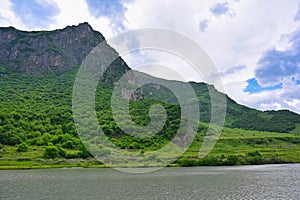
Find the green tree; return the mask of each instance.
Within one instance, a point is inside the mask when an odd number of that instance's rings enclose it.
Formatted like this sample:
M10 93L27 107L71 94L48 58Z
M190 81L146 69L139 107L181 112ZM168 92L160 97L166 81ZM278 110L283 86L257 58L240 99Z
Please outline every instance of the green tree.
M47 146L49 147L45 147L47 148L45 149L43 157L47 159L51 159L55 158L59 156L59 149L58 151L57 147L53 146Z

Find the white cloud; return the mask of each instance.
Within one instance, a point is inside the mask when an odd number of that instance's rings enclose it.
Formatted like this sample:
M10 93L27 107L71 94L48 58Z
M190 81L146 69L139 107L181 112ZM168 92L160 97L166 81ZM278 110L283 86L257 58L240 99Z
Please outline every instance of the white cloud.
M104 36L109 37L114 34L110 26L110 20L104 16L97 18L94 17L89 13L87 4L85 0L80 0L72 1L70 5L70 0L46 0L46 4L56 4L60 10L59 14L51 18L47 27L48 28L39 27L35 27L34 30L49 29L47 30L61 29L67 26L72 25L76 25L83 22L89 22L94 29L101 32ZM24 16L19 16L18 13L15 13L12 8L12 4L10 0L1 0L0 15L0 26L13 26L18 29L23 30L33 30L33 28L30 28L29 25L23 23L21 19ZM38 0L36 1L40 2L43 0ZM37 18L33 20L38 20Z
M127 12L125 13L128 29L132 29L150 27L170 29L184 34L190 37L204 47L215 62L220 70L237 65L253 65L264 51L274 46L284 33L289 33L295 29L296 25L293 21L293 14L297 11L295 7L296 3L280 1L242 1L236 2L235 0L229 1L229 8L236 12L236 17L231 17L227 16L221 17L214 17L209 10L214 4L207 1L189 1L189 3L178 1L152 1L138 0L133 3L127 5ZM200 33L198 23L204 19L208 19L208 27L205 33ZM275 12L276 16L266 14Z
M0 26L3 27L9 26L13 26L19 29L23 30L27 30L26 26L24 25L20 19L20 16L18 16L13 12L12 7L12 2L11 4L10 0L3 0L1 1L0 14Z
M69 25L76 25L82 22L87 22L96 30L101 32L104 36L108 37L113 35L113 33L109 25L110 23L109 19L105 17L102 17L96 18L90 14L89 9L88 11L88 6L85 0L80 0L72 1L72 5L70 7L70 1L66 0L55 0L60 10L60 13L56 16L54 18L56 22L57 23L55 23L51 25L51 29L63 28Z

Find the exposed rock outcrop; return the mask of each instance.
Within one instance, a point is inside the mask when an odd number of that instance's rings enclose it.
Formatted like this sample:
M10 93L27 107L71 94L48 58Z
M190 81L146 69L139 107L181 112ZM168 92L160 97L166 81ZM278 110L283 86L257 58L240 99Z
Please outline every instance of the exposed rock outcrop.
M41 75L49 73L59 73L67 71L79 65L88 54L96 45L105 40L101 33L94 31L88 23L82 23L77 26L69 26L63 29L52 31L36 31L30 32L20 31L12 27L0 28L0 65L8 67L16 72L35 75Z

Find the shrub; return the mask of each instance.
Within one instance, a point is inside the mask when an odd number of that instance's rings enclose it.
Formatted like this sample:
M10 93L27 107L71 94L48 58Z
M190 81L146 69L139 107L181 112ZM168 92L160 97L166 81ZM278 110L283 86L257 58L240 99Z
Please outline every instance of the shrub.
M89 151L85 150L84 151L80 151L78 155L79 157L84 159L88 158L93 157L90 153Z
M28 146L24 143L20 143L22 144L18 144L17 147L17 152L27 152L28 150Z
M236 155L232 155L228 157L225 162L226 165L237 165L239 161L239 159Z
M60 144L58 144L54 147L56 147L58 151L58 155L61 157L65 157L66 155L66 151L62 148Z
M260 154L258 150L255 151L249 152L248 152L246 157L245 159L245 163L248 164L252 164L256 165L259 164L263 164L264 162L264 161L261 154Z
M65 141L62 145L62 147L69 149L74 149L75 147L74 143L72 142L74 141L69 140L67 141Z
M260 156L254 156L250 157L246 157L245 159L245 163L248 164L255 165L264 164L264 161L262 157Z
M80 158L84 158L85 159L86 158L93 157L90 153L85 147L83 144L79 144L78 147L79 152L80 150L79 156Z
M49 147L45 147L47 148L45 149L43 157L47 159L51 159L55 158L59 156L59 149L58 151L57 147L53 146L47 146Z
M80 152L78 151L66 151L65 156L66 159L70 159L77 158L80 156Z
M179 164L184 167L193 166L197 166L198 164L198 160L192 159L188 159L185 158L181 159L177 161L178 163Z
M140 152L140 156L146 156L143 154L145 154L144 150L141 150Z
M248 156L252 157L256 156L261 157L262 156L257 149L256 151L248 152L247 155Z
M198 161L198 165L203 166L216 166L222 164L222 162L218 159L215 157L203 157L205 158L200 158Z

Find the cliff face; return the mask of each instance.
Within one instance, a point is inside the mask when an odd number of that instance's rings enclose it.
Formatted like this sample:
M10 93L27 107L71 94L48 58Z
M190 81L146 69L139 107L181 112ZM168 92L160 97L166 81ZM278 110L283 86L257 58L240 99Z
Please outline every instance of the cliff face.
M74 67L78 66L88 54L96 45L105 40L103 36L98 32L94 31L88 23L83 23L76 26L69 26L61 30L49 31L38 31L30 32L20 31L12 27L4 28L0 28L0 65L3 66L8 67L15 72L17 72L34 75L41 75L49 73L59 73L68 71Z

